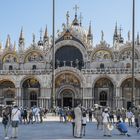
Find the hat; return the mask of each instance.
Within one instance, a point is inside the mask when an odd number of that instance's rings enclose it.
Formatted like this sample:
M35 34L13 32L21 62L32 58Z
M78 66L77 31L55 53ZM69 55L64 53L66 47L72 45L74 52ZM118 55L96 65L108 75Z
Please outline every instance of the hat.
M108 111L108 109L106 107L104 111Z

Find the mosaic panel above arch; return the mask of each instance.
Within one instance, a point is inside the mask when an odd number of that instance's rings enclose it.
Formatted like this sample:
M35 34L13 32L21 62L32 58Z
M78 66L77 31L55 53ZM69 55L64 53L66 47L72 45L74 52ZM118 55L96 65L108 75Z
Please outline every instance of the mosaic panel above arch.
M25 62L34 62L43 61L43 55L41 53L35 51L28 53L28 54L25 58Z
M67 85L72 85L76 87L78 87L76 86L80 87L80 83L79 79L75 76L69 73L65 73L60 75L56 78L55 82L55 86L58 87L60 87L66 84Z
M126 50L125 50L121 52L119 59L121 60L125 60L130 59L131 61L132 57L132 49L131 48ZM138 59L138 55L135 51L134 57L135 55L135 59Z
M10 54L6 54L3 58L3 63L17 63L18 61L18 57L14 54L8 53Z
M112 60L112 55L109 51L105 50L99 50L97 51L93 54L92 59L94 61L108 60Z

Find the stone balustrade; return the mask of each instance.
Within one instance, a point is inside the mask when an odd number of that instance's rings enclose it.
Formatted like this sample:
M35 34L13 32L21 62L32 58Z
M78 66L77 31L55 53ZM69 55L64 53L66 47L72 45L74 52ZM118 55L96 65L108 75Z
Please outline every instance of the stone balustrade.
M80 71L84 74L130 74L132 73L132 69L130 68L102 68L104 69L99 68L95 68L93 69L83 69ZM0 75L37 75L44 74L48 74L53 70L49 69L38 69L34 70L0 70ZM138 69L135 69L135 74L140 74L140 68L136 68ZM66 67L59 67L58 69L61 71L66 69L64 68ZM66 68L70 70L73 69L73 67L69 67L67 66ZM74 68L74 69L76 70L76 68ZM79 71L78 68L77 70Z

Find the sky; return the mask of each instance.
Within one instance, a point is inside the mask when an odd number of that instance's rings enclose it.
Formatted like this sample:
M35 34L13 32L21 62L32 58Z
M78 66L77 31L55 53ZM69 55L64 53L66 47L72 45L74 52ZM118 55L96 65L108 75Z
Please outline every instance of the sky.
M100 43L101 37L101 30L105 31L104 32L104 38L106 42L112 45L113 39L113 35L116 22L118 23L118 27L122 27L122 35L126 41L127 39L127 34L130 29L131 34L132 32L132 0L55 0L56 2L55 6L56 14L55 18L56 24L55 23L56 33L59 28L60 32L62 29L62 23L66 23L66 14L69 10L70 17L70 21L73 21L75 12L73 8L77 4L79 8L78 13L79 16L81 12L83 18L82 23L83 28L88 29L89 24L91 20L94 44L95 45ZM0 0L0 42L2 42L2 45L5 46L6 39L8 34L10 34L11 40L12 42L16 41L17 46L18 44L18 40L21 28L23 27L24 34L25 38L25 46L28 47L32 42L32 34L34 33L36 36L36 41L40 40L39 39L41 27L44 32L46 26L47 24L49 35L52 35L52 4L53 0ZM140 0L136 0L136 19L135 23L136 27L135 33L140 32Z

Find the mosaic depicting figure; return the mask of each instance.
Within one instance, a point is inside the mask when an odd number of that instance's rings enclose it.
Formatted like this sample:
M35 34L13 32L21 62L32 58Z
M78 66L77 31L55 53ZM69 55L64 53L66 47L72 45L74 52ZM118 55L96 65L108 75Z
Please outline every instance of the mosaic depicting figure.
M121 60L132 59L132 50L128 49L130 50L126 50L121 53L120 58ZM135 51L135 59L138 59L138 56Z
M39 53L35 52L31 52L31 54L30 52L26 58L26 62L31 62L38 61L42 61L43 60L43 56Z
M98 51L94 54L92 59L95 60L107 60L112 59L111 54L107 51L103 50L99 50L101 51Z
M11 54L8 54L4 57L3 62L6 63L12 63L17 62L17 57L15 55Z

